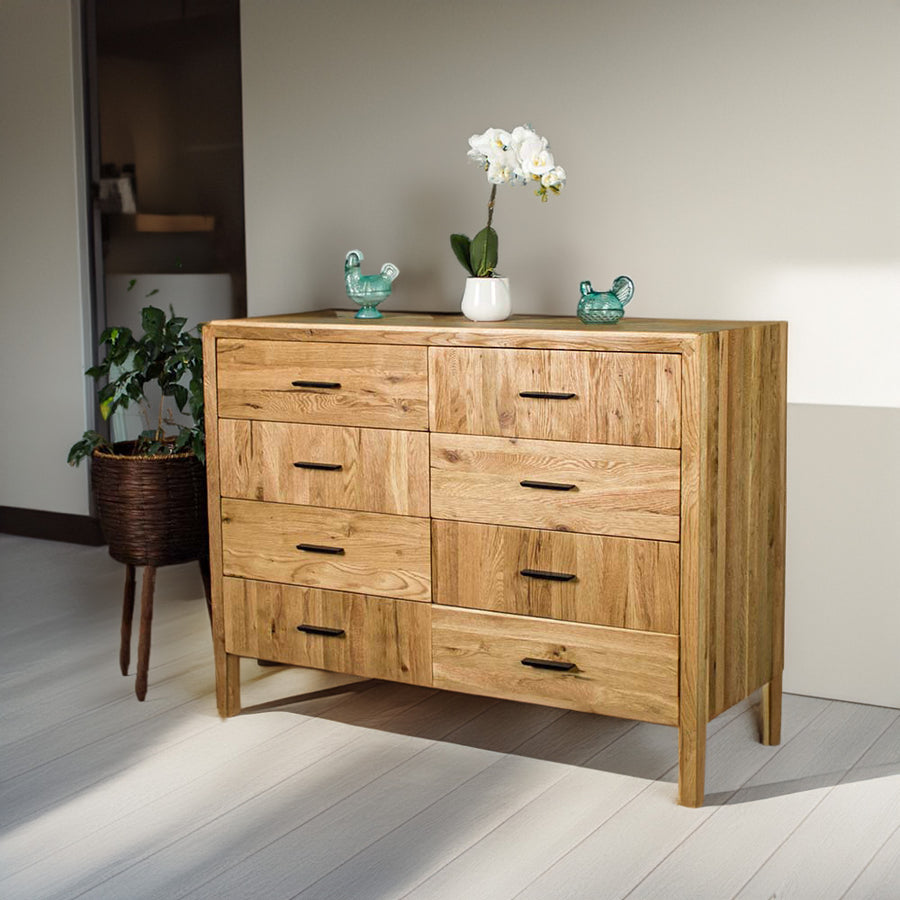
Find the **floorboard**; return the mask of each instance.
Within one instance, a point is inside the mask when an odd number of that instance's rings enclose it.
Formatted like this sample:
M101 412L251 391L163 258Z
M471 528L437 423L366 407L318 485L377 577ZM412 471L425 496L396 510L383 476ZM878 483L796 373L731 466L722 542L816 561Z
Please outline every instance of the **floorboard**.
M338 900L538 900L680 900L820 900L899 900L900 883L900 710L786 695L783 742L776 748L758 743L758 695L725 712L708 726L707 805L696 811L676 806L677 734L673 728L288 667L264 667L242 660L242 715L223 721L216 714L209 628L196 564L160 569L147 700L140 704L133 695L134 676L118 674L118 626L124 572L104 550L0 535L0 838L0 896L5 900L234 898Z

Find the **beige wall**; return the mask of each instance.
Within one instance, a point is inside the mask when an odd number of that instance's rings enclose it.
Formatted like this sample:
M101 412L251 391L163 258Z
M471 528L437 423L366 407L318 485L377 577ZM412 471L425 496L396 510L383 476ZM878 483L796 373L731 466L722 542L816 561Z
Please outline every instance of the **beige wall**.
M87 469L72 470L65 463L68 447L83 433L87 419L85 369L86 253L80 210L84 200L81 191L80 89L73 52L73 7L69 0L4 0L0 5L0 268L0 422L0 505L79 514L89 513Z
M750 4L709 0L568 0L550 5L529 0L371 0L242 0L245 185L249 313L261 314L346 304L341 277L345 251L359 246L373 269L389 259L402 270L387 308L457 309L465 276L448 249L448 234L482 228L488 186L465 158L467 136L492 125L508 128L528 120L549 139L570 180L563 195L542 206L528 191L501 188L495 223L501 239L500 267L511 279L516 311L573 312L584 277L602 285L624 272L637 282L631 315L790 320L790 458L787 687L801 692L900 706L896 643L898 629L897 526L900 285L900 7L894 0L766 0Z

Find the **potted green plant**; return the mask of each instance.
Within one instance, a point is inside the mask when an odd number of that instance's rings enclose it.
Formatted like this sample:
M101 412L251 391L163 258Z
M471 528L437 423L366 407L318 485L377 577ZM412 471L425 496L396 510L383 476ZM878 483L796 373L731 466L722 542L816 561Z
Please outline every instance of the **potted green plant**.
M136 439L112 444L96 431L88 430L69 450L68 463L76 466L87 457L92 460L91 482L102 530L112 557L127 566L120 658L121 673L127 675L135 588L135 566L145 566L142 590L142 604L136 694L142 701L146 693L155 570L160 566L199 560L208 596L208 540L206 500L202 339L185 328L186 319L152 306L142 309L142 333L136 336L128 327L107 327L99 341L106 349L105 360L85 372L102 383L97 394L104 419L136 402L141 406L147 426ZM146 392L148 385L157 385L161 399L151 418ZM190 416L190 424L180 424L174 420L174 409Z
M468 156L482 168L491 186L486 226L470 238L463 234L452 234L450 240L454 254L468 274L460 311L472 321L499 321L507 318L511 311L509 280L497 274L499 237L492 225L498 185L507 184L533 187L536 196L545 203L551 195L559 194L566 182L566 171L556 164L547 139L539 135L528 125L521 125L509 132L491 127L482 134L470 136Z

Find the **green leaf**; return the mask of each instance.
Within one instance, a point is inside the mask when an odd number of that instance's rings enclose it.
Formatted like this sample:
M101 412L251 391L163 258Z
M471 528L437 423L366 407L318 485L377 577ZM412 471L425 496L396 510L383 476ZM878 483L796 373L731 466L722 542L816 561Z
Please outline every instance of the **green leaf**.
M130 279L127 287L127 291L131 291L137 283L137 279L131 278L133 279Z
M109 445L105 438L95 431L89 430L84 433L81 440L77 442L70 448L67 459L68 464L72 466L78 466L82 460L90 456L98 446L109 447Z
M498 257L498 234L492 227L486 227L475 235L471 242L470 253L471 270L476 277L488 277L492 275L497 265Z
M165 322L165 315L162 310L152 306L147 306L142 311L142 325L146 334L157 343L161 343L162 332Z
M179 337L181 330L188 320L184 317L173 316L166 324L166 333L170 340L174 342Z
M107 420L113 410L113 399L111 397L100 403L100 411L104 420Z
M174 387L174 398L179 410L183 412L188 400L188 392L187 388L180 384L176 384Z
M159 293L159 289L155 288L149 292L145 295L145 299L153 296L158 293Z
M451 246L456 257L470 275L474 275L470 261L470 240L466 235L460 234L451 234L450 238Z

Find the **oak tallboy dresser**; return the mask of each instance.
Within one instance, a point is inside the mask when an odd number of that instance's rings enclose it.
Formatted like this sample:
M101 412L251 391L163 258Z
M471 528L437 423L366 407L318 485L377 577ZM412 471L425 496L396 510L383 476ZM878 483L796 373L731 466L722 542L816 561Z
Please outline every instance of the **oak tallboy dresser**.
M625 319L612 326L585 326L575 318L519 316L497 323L475 323L452 315L388 313L381 320L356 321L348 310L209 323L204 330L204 348L214 644L218 708L225 717L240 712L239 658L248 657L677 726L679 735L679 803L695 807L703 803L706 722L761 687L762 742L779 743L783 646L786 323Z

